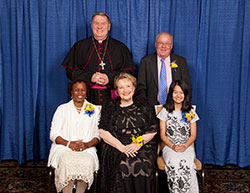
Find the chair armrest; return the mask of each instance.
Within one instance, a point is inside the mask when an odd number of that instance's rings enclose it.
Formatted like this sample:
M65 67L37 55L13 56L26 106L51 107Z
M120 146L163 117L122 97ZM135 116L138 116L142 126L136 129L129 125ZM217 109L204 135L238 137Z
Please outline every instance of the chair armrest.
M158 156L160 157L157 157L157 161L158 169L163 170L165 170L166 163L164 162L166 161L164 161L162 156Z
M197 171L202 170L202 165L200 161L196 158L195 157L194 162L196 166L196 169Z

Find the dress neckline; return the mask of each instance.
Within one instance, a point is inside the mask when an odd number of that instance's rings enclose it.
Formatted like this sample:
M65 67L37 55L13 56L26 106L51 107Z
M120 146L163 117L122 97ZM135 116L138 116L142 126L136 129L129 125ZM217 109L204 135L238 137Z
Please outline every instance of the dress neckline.
M135 103L133 101L133 103L127 106L122 107L120 103L119 107L124 109L130 107Z

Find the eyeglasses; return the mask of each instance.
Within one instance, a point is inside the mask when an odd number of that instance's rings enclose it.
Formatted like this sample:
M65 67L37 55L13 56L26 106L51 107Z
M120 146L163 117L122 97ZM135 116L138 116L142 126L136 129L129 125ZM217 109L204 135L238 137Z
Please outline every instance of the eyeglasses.
M174 44L170 43L158 42L157 43L158 45L162 47L163 46L170 47Z
M93 22L92 24L95 26L100 26L98 25L104 26L108 25L108 22Z

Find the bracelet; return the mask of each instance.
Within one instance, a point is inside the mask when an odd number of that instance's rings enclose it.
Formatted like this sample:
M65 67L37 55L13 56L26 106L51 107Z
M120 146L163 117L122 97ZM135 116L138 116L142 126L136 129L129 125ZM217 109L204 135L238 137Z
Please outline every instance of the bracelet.
M173 144L171 148L174 150L175 144Z
M69 148L70 142L72 141L68 141L66 147Z

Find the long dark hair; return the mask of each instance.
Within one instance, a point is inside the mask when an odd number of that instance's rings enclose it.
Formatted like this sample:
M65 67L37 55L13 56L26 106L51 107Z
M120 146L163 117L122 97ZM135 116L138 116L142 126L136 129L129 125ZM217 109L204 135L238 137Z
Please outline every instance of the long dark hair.
M173 95L174 88L176 85L180 86L180 87L184 93L184 101L182 102L182 106L181 111L185 113L187 113L192 109L191 100L191 91L187 84L182 80L176 80L172 82L170 86L168 95L166 103L164 106L169 113L173 112L175 110L174 106Z

